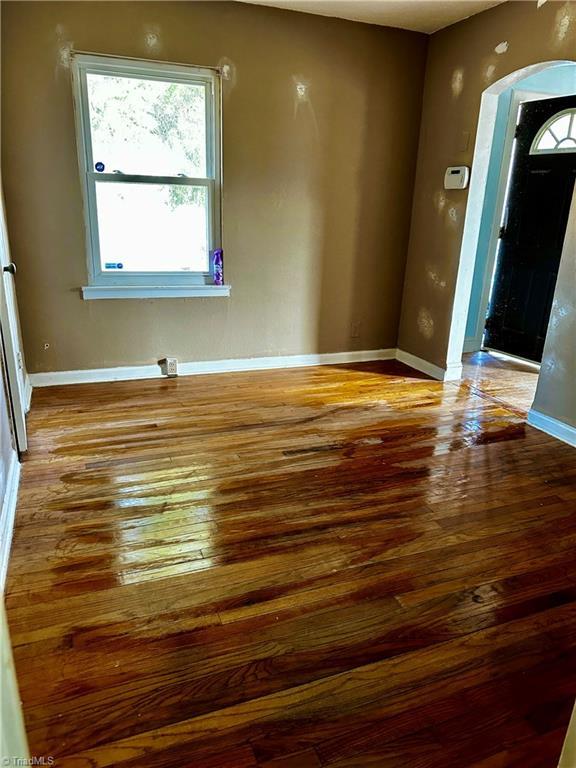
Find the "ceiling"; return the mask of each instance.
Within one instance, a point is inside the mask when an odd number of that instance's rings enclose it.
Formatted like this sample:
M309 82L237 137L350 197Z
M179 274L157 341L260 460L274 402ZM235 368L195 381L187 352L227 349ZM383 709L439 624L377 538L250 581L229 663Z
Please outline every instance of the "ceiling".
M270 6L380 25L400 28L427 33L431 33L495 6L506 0L240 0L244 2Z

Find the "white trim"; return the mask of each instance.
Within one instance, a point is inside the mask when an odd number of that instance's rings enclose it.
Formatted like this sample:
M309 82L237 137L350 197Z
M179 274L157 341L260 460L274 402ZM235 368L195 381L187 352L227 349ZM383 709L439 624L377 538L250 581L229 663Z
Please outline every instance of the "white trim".
M21 467L15 450L12 455L7 475L6 489L2 503L0 518L0 593L3 594L4 592L14 524Z
M213 281L213 265L210 257L207 272L160 271L155 273L141 272L127 273L103 270L101 260L96 183L135 183L168 184L205 186L207 190L207 254L222 247L221 216L222 173L221 162L221 92L220 73L217 69L161 63L145 59L141 60L75 53L72 57L72 81L77 150L82 190L88 273L88 281L91 287L129 283L156 288L156 281L169 285L195 285ZM87 80L89 74L105 75L110 74L134 79L155 80L202 85L205 89L206 117L206 176L202 178L159 176L124 173L116 175L95 172L94 165Z
M396 349L373 350L317 354L229 359L178 363L179 375L190 375L272 369L341 364L396 359ZM164 378L158 365L134 366L35 373L30 374L32 385L36 387L85 383L158 378Z
M4 352L4 359L8 393L12 406L13 424L17 447L19 451L24 452L27 448L27 442L24 395L24 383L25 369L22 348L22 339L13 274L4 271L4 267L11 263L10 248L6 220L5 206L0 182L0 331L4 342L0 346L0 357ZM3 382L0 374L0 387Z
M206 65L199 65L188 62L178 62L156 59L145 59L117 54L111 55L79 49L72 49L71 53L75 56L80 55L88 59L93 59L95 62L103 59L122 60L139 64L143 62L170 67L171 69L178 68L183 68L188 69L192 67L199 70L214 71L222 74L223 68L218 66Z
M85 286L81 288L83 300L108 299L128 299L161 298L213 297L230 297L231 285L218 286L214 285L203 285L199 284L186 286L149 286L139 285L135 286L127 285L97 285Z
M27 372L24 375L24 390L22 394L22 398L24 406L24 410L29 413L32 400L32 382L30 381L30 377Z
M529 425L576 448L576 427L565 423L557 419L542 413L532 408L528 413L527 422Z
M459 258L458 269L450 327L447 353L448 367L456 366L461 359L465 334L484 203L499 97L505 91L519 84L528 77L553 68L575 64L569 60L558 60L531 65L516 71L499 80L483 92L481 102L464 227Z
M516 144L515 134L520 112L521 103L525 94L519 91L513 91L511 95L505 136L503 144L499 177L488 245L482 285L481 295L476 319L474 340L481 342L484 335L487 311L492 287L492 278L494 273L500 241L500 228L503 223L504 212L508 196ZM492 153L492 144L495 138L493 133L488 162L490 162ZM481 221L484 213L482 208L481 215ZM476 250L476 260L478 257L478 250Z
M2 765L28 765L41 764L41 758L31 758L25 730L21 699L19 691L5 607L3 603L0 607L0 690L1 694L0 717L0 752ZM48 765L53 761L45 760L43 764Z
M446 367L442 368L425 360L405 351L398 349L396 353L396 359L401 362L440 381L448 381L459 380L462 375L462 363L453 364Z
M26 413L30 412L32 393L32 383L29 374L25 373L24 379L23 402Z
M515 135L520 116L522 103L552 98L551 94L534 91L528 91L513 89L511 94L505 135L502 150L500 172L493 213L484 271L481 295L476 320L474 341L481 346L484 335L487 314L500 241L500 228L504 224L512 174L514 167L516 142ZM478 259L478 247L475 254ZM482 221L483 215L483 209L480 216ZM468 320L467 313L466 324Z
M385 349L316 354L228 359L178 363L179 376L217 373L289 368L367 362L382 360L397 360L440 381L458 381L462 375L462 363L457 363L442 368L402 350L391 348ZM121 381L157 378L164 378L159 365L149 365L32 373L30 379L33 387L40 387L86 383Z

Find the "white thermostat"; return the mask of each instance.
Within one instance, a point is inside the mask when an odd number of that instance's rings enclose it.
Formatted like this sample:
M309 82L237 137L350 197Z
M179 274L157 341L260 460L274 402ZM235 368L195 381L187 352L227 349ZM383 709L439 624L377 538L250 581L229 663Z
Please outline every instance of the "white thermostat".
M453 166L446 169L444 180L444 187L446 190L453 189L465 189L468 185L470 170L468 166Z

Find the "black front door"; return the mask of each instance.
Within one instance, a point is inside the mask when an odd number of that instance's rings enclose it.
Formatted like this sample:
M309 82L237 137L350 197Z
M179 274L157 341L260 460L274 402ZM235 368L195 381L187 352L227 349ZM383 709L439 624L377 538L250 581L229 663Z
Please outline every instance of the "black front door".
M551 309L576 173L576 152L549 154L529 154L532 143L538 131L549 118L565 110L576 107L576 96L523 103L516 135L516 150L503 226L500 233L499 248L483 343L485 347L540 362Z

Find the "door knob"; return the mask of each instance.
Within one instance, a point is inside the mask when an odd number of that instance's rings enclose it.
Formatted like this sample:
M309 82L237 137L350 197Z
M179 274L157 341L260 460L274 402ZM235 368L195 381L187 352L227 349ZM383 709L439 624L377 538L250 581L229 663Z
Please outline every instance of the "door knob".
M3 267L3 271L15 275L17 270L16 265L15 263L11 263Z

